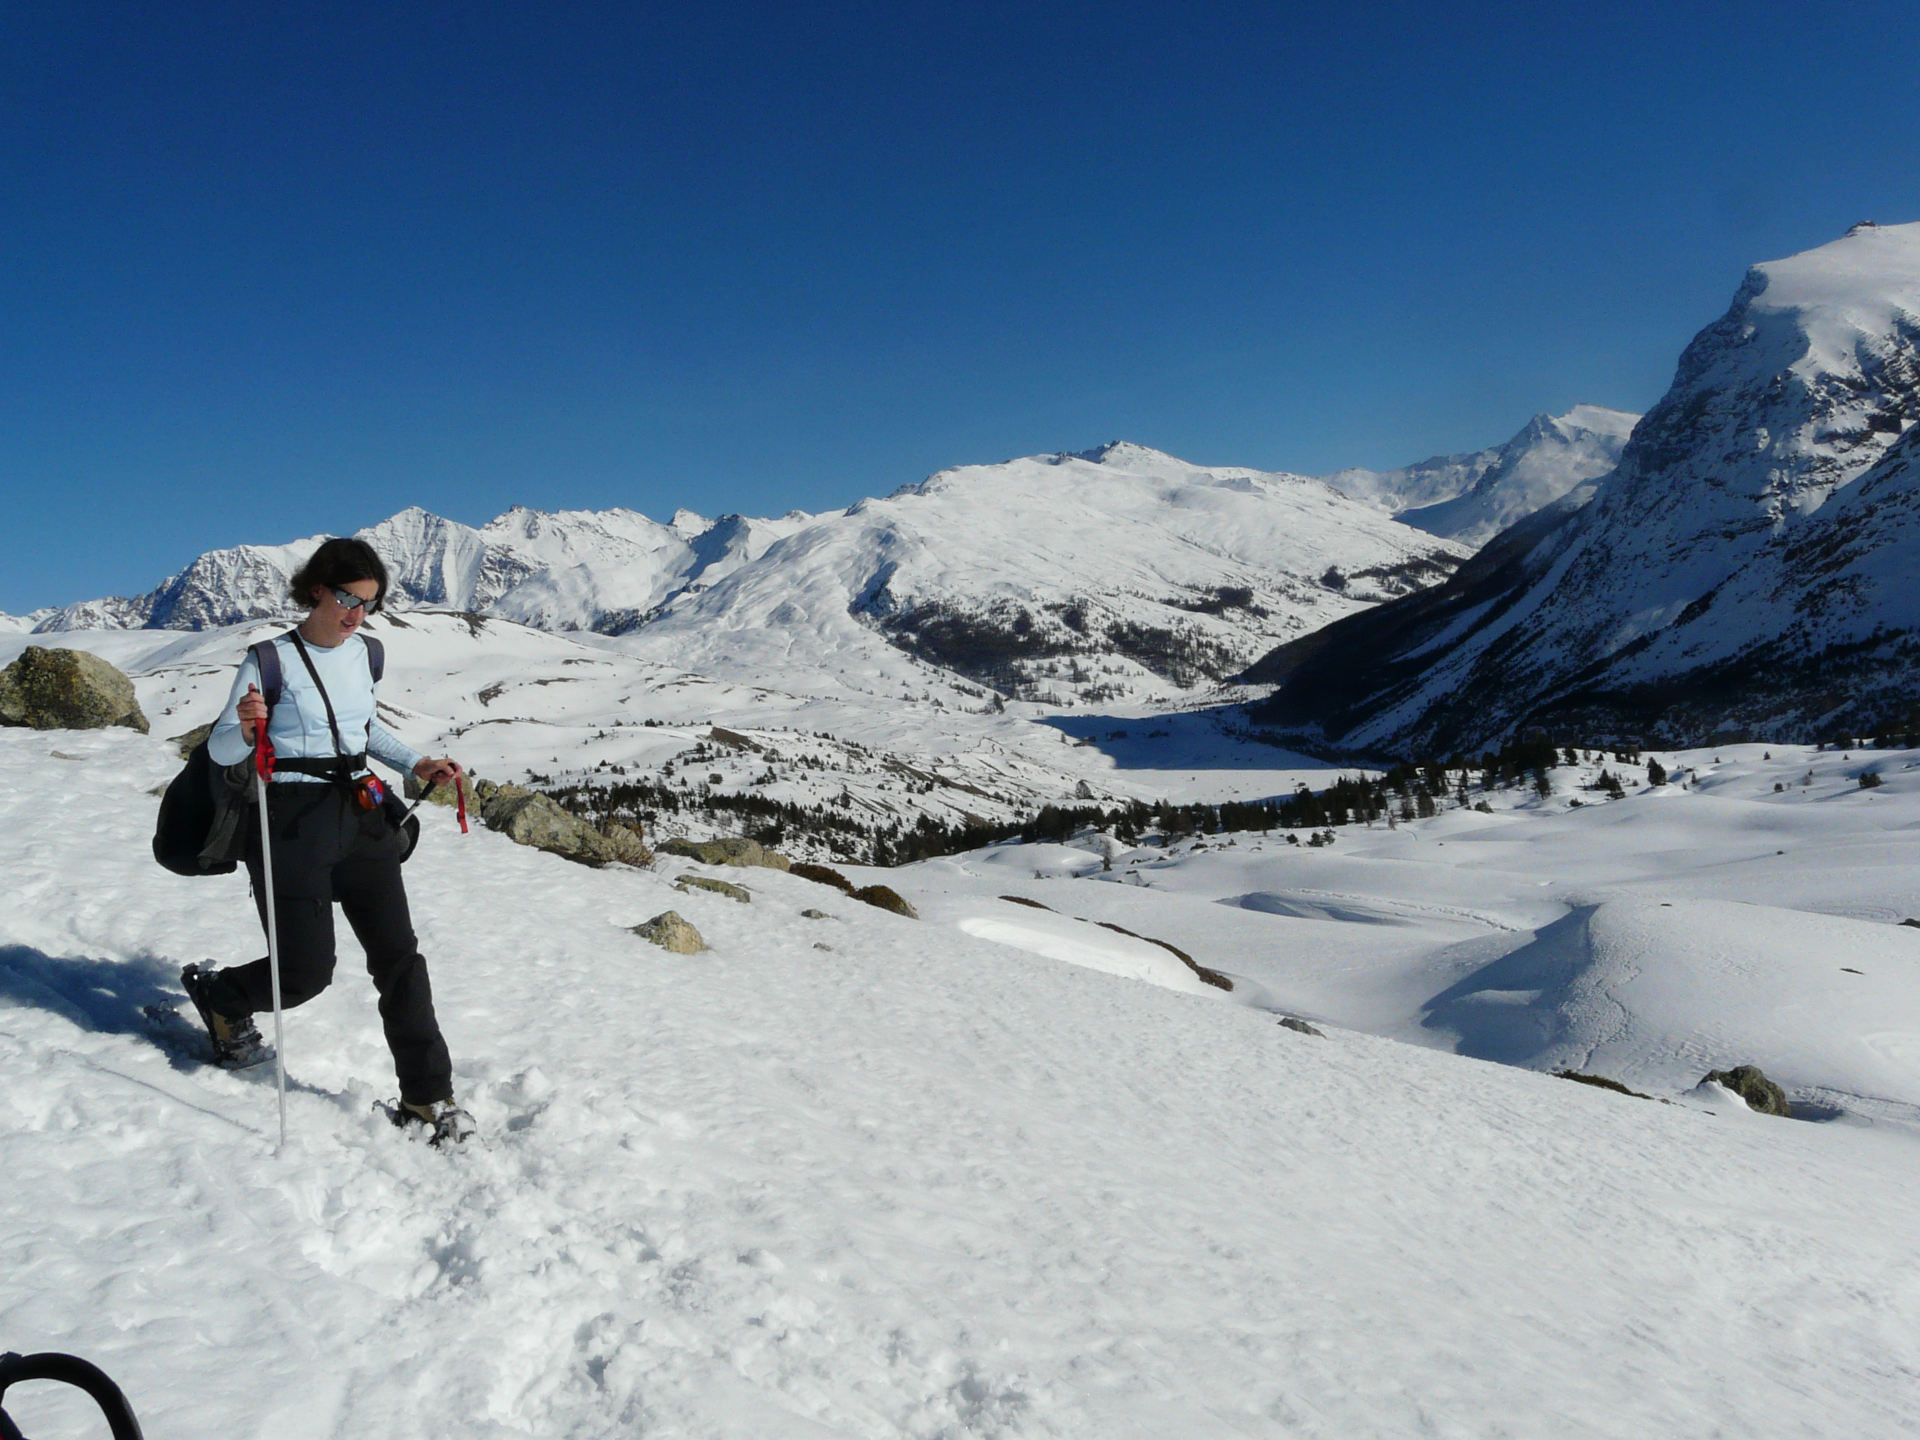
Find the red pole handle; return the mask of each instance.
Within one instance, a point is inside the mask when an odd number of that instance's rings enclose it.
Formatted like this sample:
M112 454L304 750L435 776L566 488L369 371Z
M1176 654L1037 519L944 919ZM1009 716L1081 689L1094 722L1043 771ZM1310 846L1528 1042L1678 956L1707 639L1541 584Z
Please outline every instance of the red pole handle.
M266 720L256 721L256 730L254 758L256 771L263 780L272 780L274 770L275 754L268 738Z

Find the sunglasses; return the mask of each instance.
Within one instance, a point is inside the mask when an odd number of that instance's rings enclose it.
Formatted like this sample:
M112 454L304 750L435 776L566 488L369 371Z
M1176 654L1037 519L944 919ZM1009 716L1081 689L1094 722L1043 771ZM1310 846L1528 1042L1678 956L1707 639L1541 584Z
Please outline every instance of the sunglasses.
M365 609L369 604L368 600L339 588L329 587L335 603L342 609L349 612L358 609Z

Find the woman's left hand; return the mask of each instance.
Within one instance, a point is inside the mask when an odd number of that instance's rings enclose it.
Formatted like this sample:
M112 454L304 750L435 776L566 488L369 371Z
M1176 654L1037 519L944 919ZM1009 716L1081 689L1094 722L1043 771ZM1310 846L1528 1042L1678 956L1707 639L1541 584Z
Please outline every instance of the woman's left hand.
M454 783L463 773L460 764L449 758L423 758L414 768L413 773L417 779L428 786Z

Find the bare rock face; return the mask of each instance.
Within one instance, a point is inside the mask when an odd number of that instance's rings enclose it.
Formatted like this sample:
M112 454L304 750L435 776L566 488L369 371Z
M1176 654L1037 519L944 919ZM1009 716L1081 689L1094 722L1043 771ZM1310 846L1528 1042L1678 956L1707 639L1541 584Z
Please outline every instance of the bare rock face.
M1757 1065L1740 1065L1728 1071L1713 1071L1704 1076L1702 1083L1717 1082L1740 1096L1752 1110L1764 1114L1791 1116L1791 1107L1781 1087L1767 1078Z
M682 954L695 954L706 950L707 946L697 929L674 911L668 910L633 928L632 932L673 953Z
M877 884L860 888L852 892L852 898L905 917L919 919L917 912L910 902L889 887Z
M130 679L106 661L83 651L28 646L0 675L0 724L41 729L82 729L126 726L147 734L150 725L140 709Z
M487 786L480 790L481 818L491 828L520 843L539 848L588 865L601 866L617 858L612 842L577 817L570 815L550 797L517 785Z
M179 755L184 759L189 756L196 747L208 739L213 728L213 723L209 722L173 738L172 742L177 748Z
M718 879L690 874L683 874L675 882L676 888L686 891L697 889L721 895L741 903L751 903L751 894L746 888Z
M638 867L648 866L654 857L638 830L617 822L606 824L601 833L613 851L613 858L618 862Z
M668 840L659 847L664 853L696 860L706 864L748 867L762 867L785 871L792 867L788 858L763 847L753 840L740 837L723 837L715 840L695 841L678 838Z

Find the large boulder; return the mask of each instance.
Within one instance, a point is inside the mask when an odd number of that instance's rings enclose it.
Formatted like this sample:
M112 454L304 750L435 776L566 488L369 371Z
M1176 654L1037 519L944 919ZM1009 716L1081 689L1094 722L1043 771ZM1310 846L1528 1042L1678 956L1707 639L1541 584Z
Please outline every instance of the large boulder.
M1738 1095L1756 1112L1781 1116L1791 1116L1791 1106L1782 1088L1766 1077L1758 1066L1741 1065L1727 1071L1711 1071L1704 1077L1702 1083L1717 1082Z
M489 827L522 844L529 845L588 865L602 866L618 858L614 845L587 823L568 813L553 798L524 787L510 784L478 788L481 818Z
M713 865L771 868L785 872L792 867L788 858L764 847L753 840L741 837L724 837L700 842L677 838L665 841L660 847L663 852Z
M131 680L111 664L87 652L29 646L0 675L0 724L45 729L83 729L125 726L147 734L150 725L139 707Z
M632 932L673 953L686 954L700 953L707 948L699 931L676 912L668 910L633 928Z

